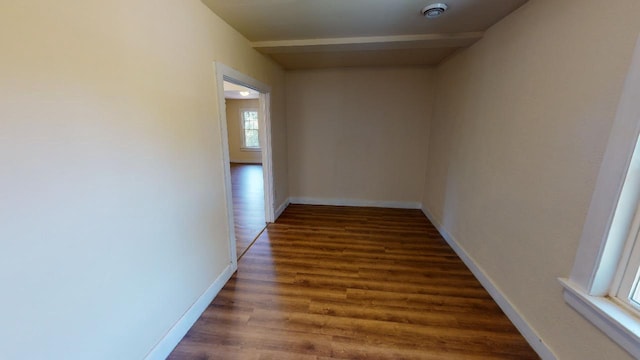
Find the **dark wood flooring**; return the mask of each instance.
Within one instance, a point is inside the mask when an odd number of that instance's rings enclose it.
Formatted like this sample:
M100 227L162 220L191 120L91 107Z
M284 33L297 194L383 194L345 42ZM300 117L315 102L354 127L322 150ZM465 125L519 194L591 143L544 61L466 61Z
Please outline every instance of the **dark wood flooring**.
M487 293L419 210L410 210L290 205L276 223L270 224L240 261L238 270L169 357L169 359L511 359L540 359Z
M234 220L236 240L236 246L237 256L241 257L245 250L249 247L252 242L266 226L265 218L264 197L264 185L262 165L258 164L245 164L231 163L230 165L232 184L232 194L234 210Z

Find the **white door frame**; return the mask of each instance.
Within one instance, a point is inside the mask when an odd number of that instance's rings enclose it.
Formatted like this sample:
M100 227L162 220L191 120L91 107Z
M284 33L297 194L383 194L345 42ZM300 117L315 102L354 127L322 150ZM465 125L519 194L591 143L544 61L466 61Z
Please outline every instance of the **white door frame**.
M271 87L240 72L220 62L214 62L214 69L216 76L219 113L224 172L225 182L224 180L228 221L230 262L237 267L236 239L235 235L230 165L226 109L224 91L224 81L226 81L253 89L260 93L259 130L259 139L261 144L264 187L265 222L274 222L274 203L275 195L274 191L273 176L271 138L270 99Z

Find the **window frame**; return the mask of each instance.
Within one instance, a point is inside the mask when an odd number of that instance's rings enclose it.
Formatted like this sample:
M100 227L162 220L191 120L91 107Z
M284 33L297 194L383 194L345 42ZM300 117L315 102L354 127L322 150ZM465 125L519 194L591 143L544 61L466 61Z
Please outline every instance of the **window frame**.
M240 126L241 130L240 134L241 138L241 150L244 151L257 152L262 151L261 141L260 136L260 114L259 109L255 108L242 108L239 110L240 114ZM251 147L246 145L245 121L244 116L245 112L253 112L257 113L258 119L258 129L256 129L258 136L258 147Z
M640 170L640 146L637 146L640 132L640 84L640 37L633 56L598 176L570 277L558 279L564 288L564 297L566 302L628 352L636 358L640 358L640 312L632 311L611 295L617 285L620 277L619 270L621 263L629 256L624 247L629 248L629 231L640 203Z
M638 278L640 267L640 201L636 206L634 217L629 228L624 250L619 263L618 270L614 278L610 292L611 300L617 300L622 306L627 307L629 311L634 312L638 315L640 314L640 301L634 298L639 289L638 286ZM632 158L630 172L634 170L633 165L639 163L638 154L634 154L634 158ZM640 185L632 182L634 186ZM636 175L639 169L635 169ZM640 146L636 145L636 149Z

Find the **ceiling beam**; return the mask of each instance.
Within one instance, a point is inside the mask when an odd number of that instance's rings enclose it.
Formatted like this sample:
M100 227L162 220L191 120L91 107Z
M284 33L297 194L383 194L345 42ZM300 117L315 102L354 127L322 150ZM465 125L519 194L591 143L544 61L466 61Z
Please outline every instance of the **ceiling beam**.
M257 50L265 54L311 52L340 51L357 51L403 49L418 48L435 48L464 47L469 46L482 38L484 32L468 32L464 33L440 34L429 34L382 36L313 39L295 40L287 40L252 42L251 46Z

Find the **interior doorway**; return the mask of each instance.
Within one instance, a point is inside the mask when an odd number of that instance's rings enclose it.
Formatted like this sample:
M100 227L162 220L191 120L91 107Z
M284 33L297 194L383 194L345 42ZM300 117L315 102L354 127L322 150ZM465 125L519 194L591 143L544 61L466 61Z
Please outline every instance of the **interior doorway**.
M229 222L229 248L230 262L237 266L237 261L266 226L267 222L272 222L274 218L274 191L271 153L270 112L270 87L221 63L215 63L218 88L218 96L223 154L227 210Z
M259 120L260 116L259 91L226 81L224 81L225 107L226 114L230 172L233 207L235 240L237 257L241 258L266 225L264 198L264 177L262 163L262 147L259 134L260 127Z

